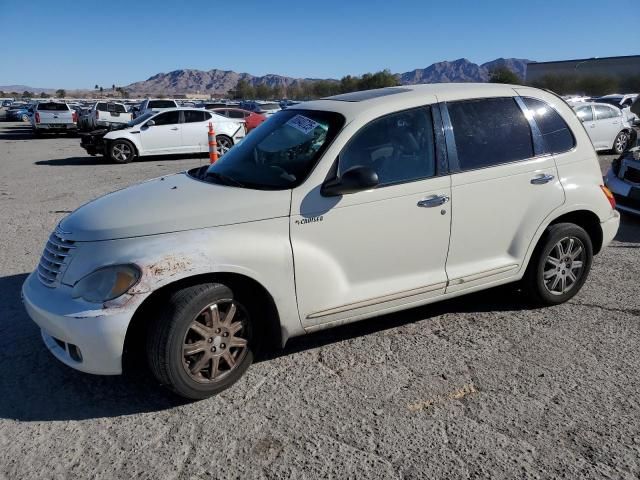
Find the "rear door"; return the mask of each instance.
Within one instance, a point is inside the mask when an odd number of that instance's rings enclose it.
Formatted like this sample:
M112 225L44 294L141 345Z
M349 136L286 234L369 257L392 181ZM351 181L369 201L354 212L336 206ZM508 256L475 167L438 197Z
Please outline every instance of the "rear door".
M448 129L447 145L452 173L452 215L451 240L446 266L449 283L446 292L453 292L511 277L517 274L522 266L528 248L537 230L547 216L564 202L564 192L559 180L554 158L541 147L540 135L536 135L536 146L531 125L524 112L520 97L500 97L450 102L443 106L443 116L452 129ZM534 112L526 112L532 120Z
M182 153L184 149L182 139L182 128L180 122L180 111L175 110L161 113L150 119L156 124L149 126L147 121L140 129L140 140L145 154L161 154Z
M207 151L208 145L208 122L212 116L208 112L197 110L183 110L184 122L182 125L182 136L185 152L197 153Z
M596 126L594 122L594 116L593 109L591 105L585 105L575 109L576 114L583 124L592 143L597 150L595 131Z
M608 149L612 148L615 139L618 134L623 128L622 121L622 116L620 110L611 107L607 105L598 104L593 106L594 110L595 118L593 123L596 127L593 127L595 141L594 145L598 144L596 148Z

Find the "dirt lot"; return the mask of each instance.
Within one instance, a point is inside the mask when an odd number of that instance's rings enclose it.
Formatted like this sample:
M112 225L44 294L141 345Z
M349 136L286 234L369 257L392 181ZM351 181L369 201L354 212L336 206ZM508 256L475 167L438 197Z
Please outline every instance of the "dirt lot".
M96 196L144 179L198 165L206 159L152 159L127 165L113 165L85 154L75 137L33 139L24 124L0 123L0 406L0 479L75 478L406 478L596 478L635 479L640 476L640 356L637 349L640 343L640 221L626 216L615 242L595 259L591 276L582 292L569 303L555 308L526 310L512 290L502 289L388 316L292 341L287 348L254 365L236 386L211 400L183 404L143 377L97 377L75 372L56 361L46 350L20 302L20 285L36 264L48 234L65 214ZM612 158L602 156L603 169Z

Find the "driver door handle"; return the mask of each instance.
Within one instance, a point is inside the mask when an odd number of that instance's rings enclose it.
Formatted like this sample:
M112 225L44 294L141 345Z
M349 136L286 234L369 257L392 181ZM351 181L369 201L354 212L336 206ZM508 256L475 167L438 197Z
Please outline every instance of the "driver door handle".
M449 201L450 200L449 196L445 195L434 195L423 199L417 202L417 206L420 207L428 208L440 206Z
M174 127L169 130L171 130L175 131L178 130L178 127Z
M545 174L541 174L529 180L531 181L529 182L534 185L540 185L545 184L550 182L555 178L553 175Z

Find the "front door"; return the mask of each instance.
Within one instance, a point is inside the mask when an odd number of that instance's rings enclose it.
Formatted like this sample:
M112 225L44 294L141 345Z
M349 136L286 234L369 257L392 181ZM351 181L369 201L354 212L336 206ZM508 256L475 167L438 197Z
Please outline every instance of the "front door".
M320 185L301 196L294 191L290 229L294 259L298 308L303 326L311 329L324 325L356 320L409 305L418 305L444 293L447 281L445 267L450 231L450 177L437 167L439 155L435 140L431 107L422 107L392 114L376 119L358 131L342 150L338 158L337 175L354 166L366 166L376 171L379 179L378 188L335 197L322 197Z
M162 154L181 153L183 148L182 139L182 128L180 122L180 112L175 110L161 113L151 119L155 123L152 126L144 125L140 128L140 140L145 154Z

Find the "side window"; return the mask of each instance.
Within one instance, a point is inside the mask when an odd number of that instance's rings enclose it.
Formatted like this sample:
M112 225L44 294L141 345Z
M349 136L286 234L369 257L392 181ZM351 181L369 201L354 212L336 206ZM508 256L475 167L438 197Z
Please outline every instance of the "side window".
M618 116L618 112L612 108L608 106L604 105L594 105L595 115L597 120L612 118Z
M435 176L435 145L433 124L430 107L424 107L387 115L371 122L356 134L341 153L339 161L339 174L355 166L364 166L372 168L378 175L380 185L384 185L410 181Z
M108 107L106 103L99 102L96 107L96 110L101 111L107 111L108 109Z
M184 113L184 119L185 123L190 123L201 122L205 121L205 112L203 111L194 111L186 110L182 113Z
M245 118L244 112L243 112L239 110L227 110L226 112L228 117L232 118L243 119Z
M534 156L532 137L529 123L514 98L494 98L454 102L447 105L453 129L459 164L461 171L477 169L527 159Z
M572 149L575 145L575 141L572 132L564 120L556 110L545 102L538 99L528 98L522 98L530 114L534 119L541 133L545 147L545 153L555 154L565 152Z
M168 112L162 113L153 118L154 123L159 126L161 125L165 125L178 124L180 120L179 121L180 114L179 116L179 111L172 111Z
M586 106L576 109L576 114L578 117L582 122L593 121L593 114L591 106Z

